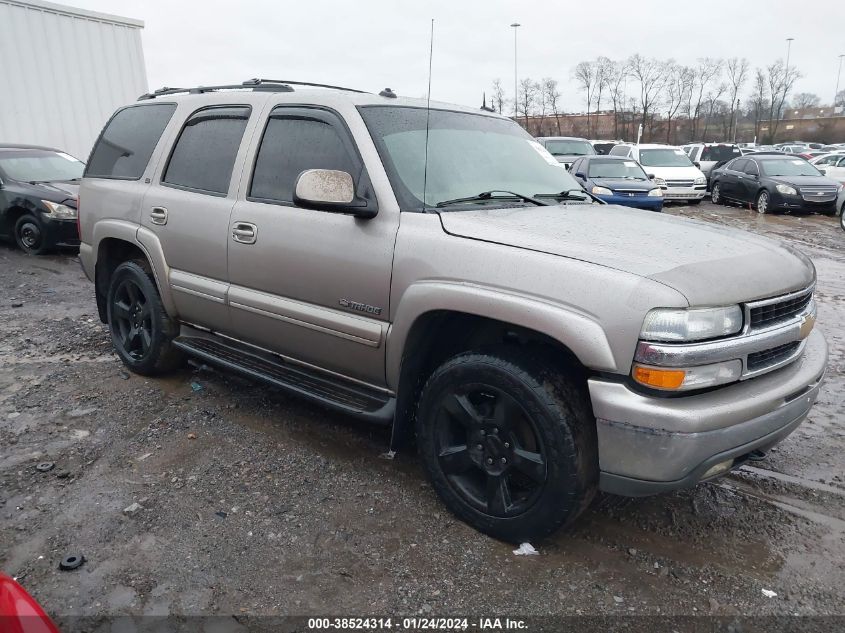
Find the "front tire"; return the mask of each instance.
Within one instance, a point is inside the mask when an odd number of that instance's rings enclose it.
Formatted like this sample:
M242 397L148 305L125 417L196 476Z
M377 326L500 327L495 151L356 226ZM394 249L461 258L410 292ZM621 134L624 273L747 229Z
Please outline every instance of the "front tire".
M756 202L756 209L759 214L763 215L767 213L769 209L769 205L770 201L769 194L766 190L762 190L758 195Z
M15 239L18 246L24 253L31 255L39 255L44 254L47 250L47 242L43 225L41 221L33 215L29 214L25 214L18 219L15 224L14 231Z
M721 195L721 188L720 183L716 182L713 186L711 193L711 201L713 204L720 205L724 204L724 201Z
M839 216L839 220L841 228L845 231L845 202L840 210Z
M179 329L178 324L168 316L163 307L154 279L145 262L127 261L117 267L111 277L107 298L107 318L114 348L125 365L133 372L144 375L153 375L164 373L177 367L183 360L183 354L171 344Z
M417 418L417 431L419 451L435 491L457 517L484 533L513 543L545 536L573 521L587 506L595 493L598 476L596 428L584 390L549 364L517 352L503 351L494 353L464 353L445 362L429 378L421 395Z

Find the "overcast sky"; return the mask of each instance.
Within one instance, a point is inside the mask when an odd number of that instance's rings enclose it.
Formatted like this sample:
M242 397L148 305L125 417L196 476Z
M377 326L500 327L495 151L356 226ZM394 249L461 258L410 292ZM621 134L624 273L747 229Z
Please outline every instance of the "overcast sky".
M144 20L143 42L150 88L237 82L253 77L324 82L375 91L388 86L406 97L426 95L430 20L435 19L432 99L476 106L495 78L501 78L510 98L513 91L514 65L513 21L521 23L518 34L519 78L558 78L566 110L583 110L581 94L570 77L577 62L602 55L619 60L636 53L691 64L699 57L747 57L754 68L786 56L787 37L794 37L790 60L803 74L794 90L817 93L825 104L833 99L840 53L845 53L845 1L826 2L702 0L597 0L590 2L479 0L434 0L426 2L395 0L242 0L238 2L210 0L67 0L66 4Z

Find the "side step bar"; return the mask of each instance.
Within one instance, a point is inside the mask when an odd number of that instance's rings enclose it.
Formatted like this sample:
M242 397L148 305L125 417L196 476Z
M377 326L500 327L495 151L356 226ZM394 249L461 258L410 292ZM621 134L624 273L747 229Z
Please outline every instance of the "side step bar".
M191 334L177 337L173 342L174 346L182 350L189 355L227 370L233 371L301 396L336 410L382 425L392 424L395 411L396 399L385 392L289 362L278 356L209 334L191 329Z

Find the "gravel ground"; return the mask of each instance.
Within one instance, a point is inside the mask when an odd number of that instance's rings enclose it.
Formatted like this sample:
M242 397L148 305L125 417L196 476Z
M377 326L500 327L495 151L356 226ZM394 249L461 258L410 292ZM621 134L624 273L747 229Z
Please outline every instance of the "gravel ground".
M793 243L813 258L818 270L819 323L832 347L826 385L808 420L761 463L694 490L626 502L603 498L571 530L534 544L540 556L515 557L512 546L487 538L454 519L438 502L413 454L385 460L388 433L243 380L195 364L163 380L129 375L111 351L107 332L97 318L92 289L71 254L32 258L0 245L0 546L0 569L18 578L52 615L104 618L120 615L220 615L239 619L269 615L721 615L845 615L845 334L845 236L831 217L766 216L705 203L697 207L668 207L667 212L743 228ZM71 554L85 556L86 562L74 572L59 571L59 561ZM52 470L39 472L37 463L54 462Z

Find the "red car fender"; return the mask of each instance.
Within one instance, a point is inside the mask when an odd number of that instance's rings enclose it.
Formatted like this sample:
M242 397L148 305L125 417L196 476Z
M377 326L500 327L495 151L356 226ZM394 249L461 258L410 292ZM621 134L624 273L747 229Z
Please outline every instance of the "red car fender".
M7 575L0 573L0 632L5 633L59 633L58 629L49 617L35 600L25 591L21 585Z

